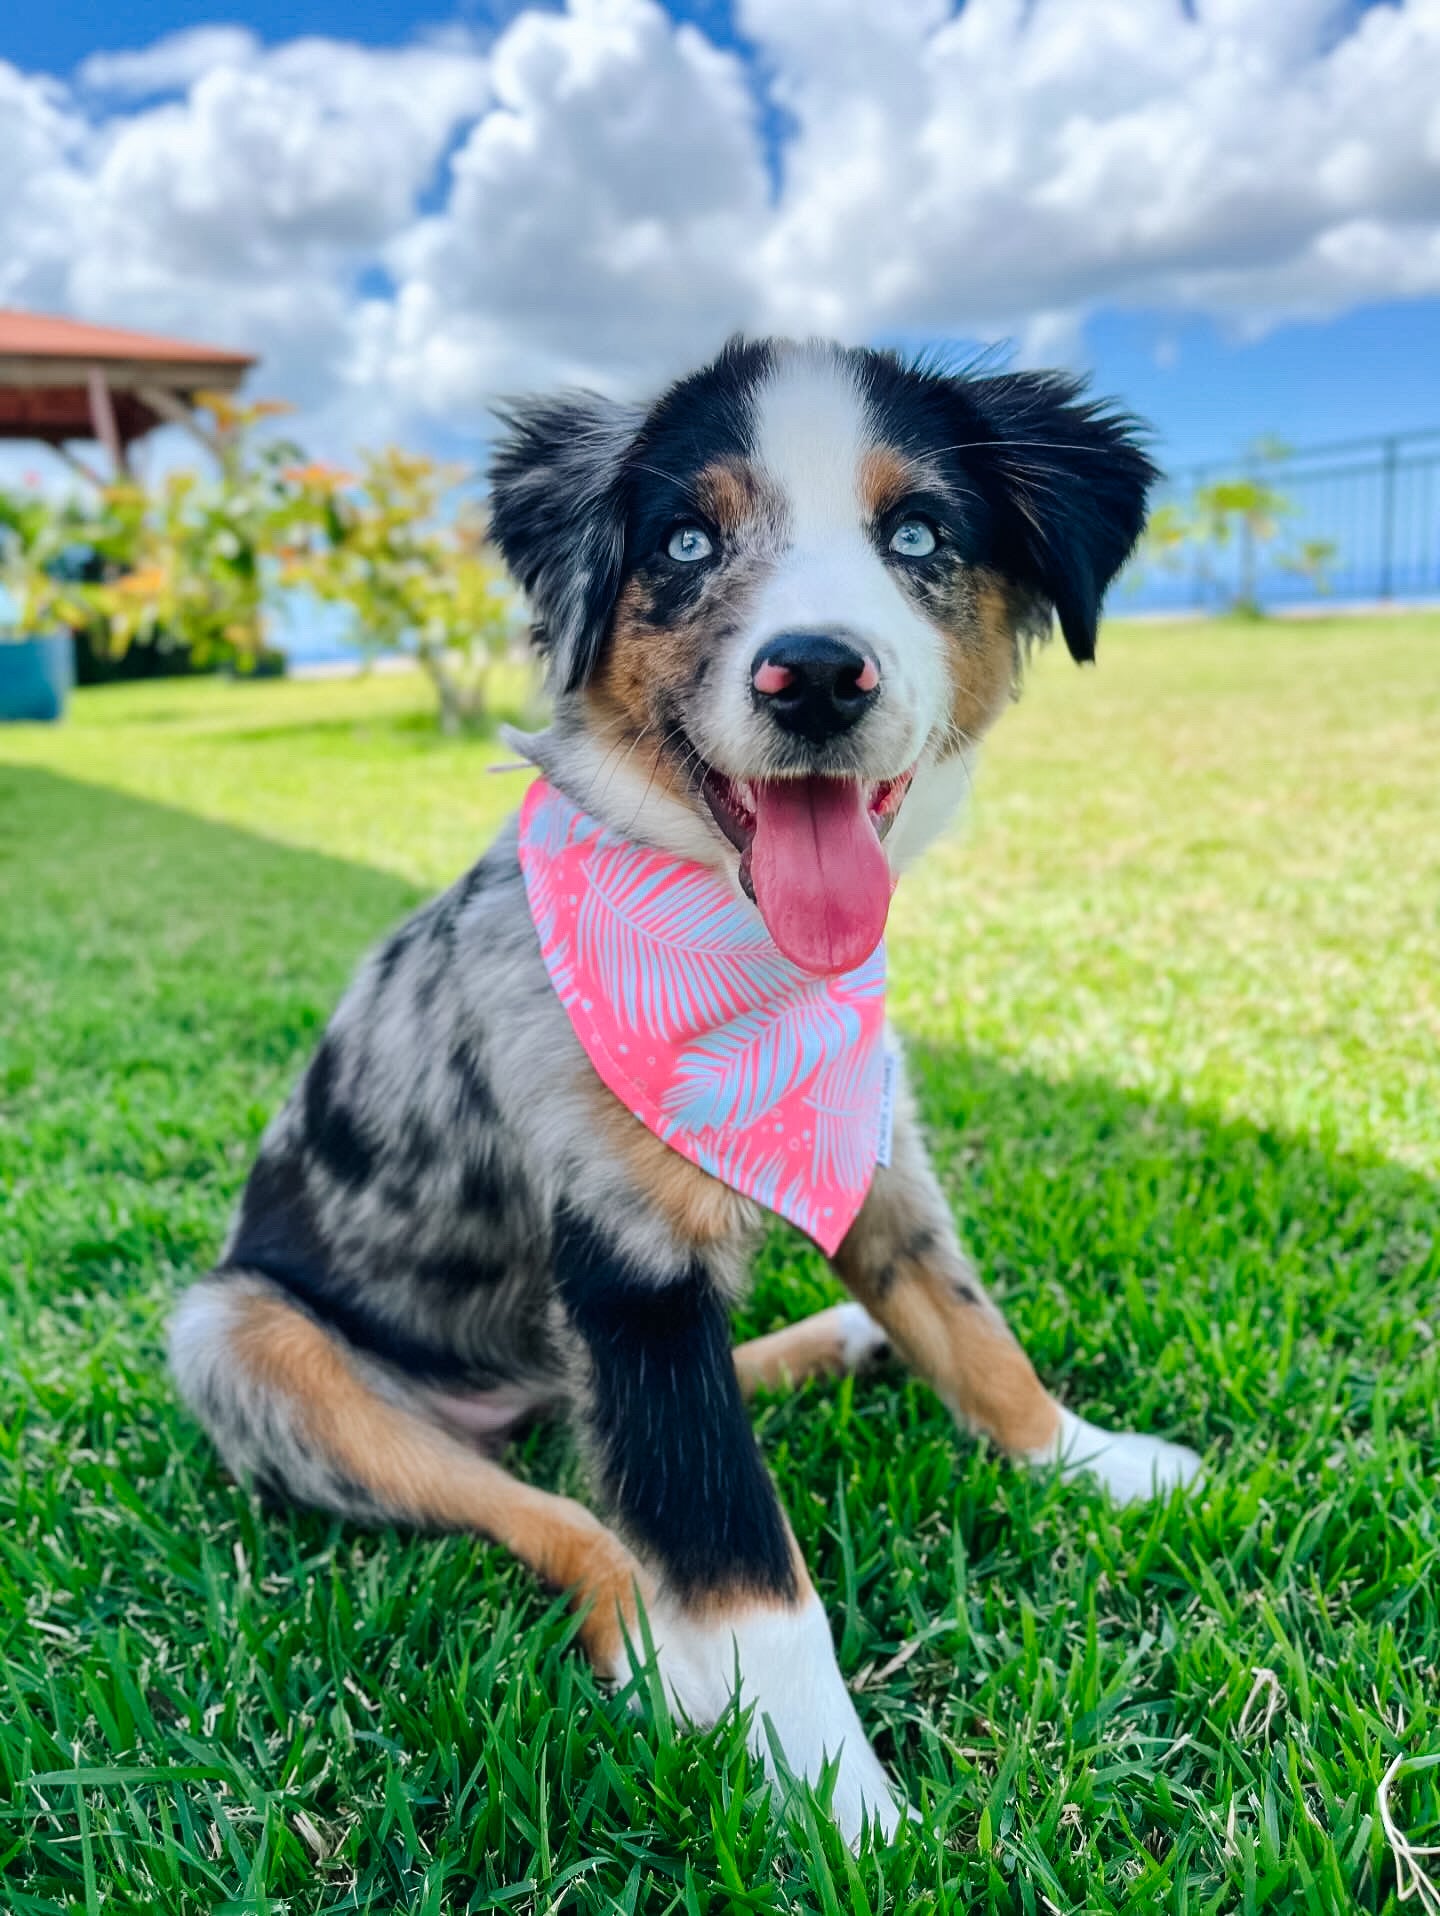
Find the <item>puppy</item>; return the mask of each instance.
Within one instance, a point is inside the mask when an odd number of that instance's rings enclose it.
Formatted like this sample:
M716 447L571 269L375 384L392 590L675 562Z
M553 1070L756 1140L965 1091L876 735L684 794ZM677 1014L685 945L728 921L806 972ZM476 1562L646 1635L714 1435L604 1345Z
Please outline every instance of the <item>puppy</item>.
M459 883L416 914L363 964L294 1094L266 1132L219 1266L179 1301L170 1343L178 1387L233 1469L274 1495L357 1519L472 1530L503 1544L583 1608L583 1645L606 1676L624 1676L643 1610L670 1696L694 1723L714 1721L740 1685L761 1755L810 1781L835 1760L834 1816L852 1841L868 1819L889 1836L903 1810L864 1734L837 1667L826 1618L750 1431L744 1401L758 1386L854 1367L888 1346L930 1383L958 1420L1021 1461L1091 1469L1122 1499L1187 1482L1199 1459L1177 1446L1088 1427L1048 1394L963 1255L894 1059L880 1087L884 926L892 886L948 823L969 783L978 743L1013 694L1027 641L1057 622L1076 660L1092 659L1102 595L1137 539L1152 471L1129 421L1053 373L961 378L869 350L743 339L643 408L580 393L514 406L492 468L493 533L530 600L555 702L551 728L523 742L555 813L510 826ZM770 1209L805 1220L854 1300L732 1351L727 1326ZM619 1059L621 1018L711 1065L726 1044L739 1142L681 1126L673 1075L648 1108ZM496 1457L507 1428L542 1411L574 1420L613 1529L579 1504L516 1480ZM592 879L559 862L597 848L662 900L658 921L612 916L588 975L626 1005L596 1001L563 957L565 909L585 928ZM632 982L679 942L687 953L683 1003ZM753 986L772 1022L737 1064ZM786 1137L766 1069L810 1122ZM830 1093L803 1075L821 1057Z

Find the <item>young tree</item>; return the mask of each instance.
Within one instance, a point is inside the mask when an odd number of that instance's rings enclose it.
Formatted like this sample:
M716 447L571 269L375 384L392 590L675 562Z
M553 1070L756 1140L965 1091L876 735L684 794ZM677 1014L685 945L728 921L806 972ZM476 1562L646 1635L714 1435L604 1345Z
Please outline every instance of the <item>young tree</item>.
M202 430L215 455L213 471L175 470L150 488L125 480L82 500L0 499L0 582L16 605L18 631L84 630L97 650L116 656L137 642L182 647L199 663L231 662L245 670L267 654L282 594L301 591L346 610L352 638L363 653L412 652L435 686L442 727L452 732L484 716L487 675L497 659L518 648L520 606L488 538L483 508L463 494L464 471L395 447L364 455L359 477L307 460L294 442L257 431L285 408L212 395L201 401Z
M453 497L466 479L464 470L394 447L364 455L358 478L319 464L293 469L287 477L303 491L309 508L297 518L298 533L283 553L283 579L349 611L355 640L369 651L411 651L435 687L443 730L454 733L484 716L487 677L494 663L517 649L521 622L517 598L488 539L486 516L477 501Z
M1234 539L1239 545L1239 568L1231 611L1255 615L1261 612L1257 589L1259 552L1276 537L1283 516L1291 510L1289 502L1279 491L1256 476L1244 475L1213 481L1196 489L1191 502L1197 535L1214 550L1224 550Z

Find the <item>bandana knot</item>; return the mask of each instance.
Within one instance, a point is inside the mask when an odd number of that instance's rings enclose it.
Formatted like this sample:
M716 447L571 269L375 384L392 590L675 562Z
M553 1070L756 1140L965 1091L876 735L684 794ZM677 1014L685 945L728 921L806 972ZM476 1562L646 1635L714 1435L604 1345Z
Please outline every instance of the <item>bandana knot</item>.
M878 1161L888 1161L888 1071L884 1048L885 955L882 943L860 967L829 978L800 969L778 950L762 923L708 867L626 840L591 817L542 778L528 789L520 814L519 854L530 909L547 972L586 1054L604 1083L651 1132L701 1169L794 1223L830 1254L838 1247L862 1206Z

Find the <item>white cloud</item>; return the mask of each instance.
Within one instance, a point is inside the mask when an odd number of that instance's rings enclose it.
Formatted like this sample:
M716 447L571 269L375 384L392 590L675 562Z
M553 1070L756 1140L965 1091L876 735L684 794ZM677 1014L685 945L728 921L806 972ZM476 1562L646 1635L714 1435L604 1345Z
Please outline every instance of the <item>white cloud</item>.
M84 177L73 161L86 133L83 122L74 114L60 86L42 77L27 76L0 60L0 304L44 306L65 300L70 237L83 204Z
M708 349L735 324L841 333L1016 336L1026 357L1071 356L1085 315L1103 304L1216 315L1241 331L1382 299L1440 294L1440 0L1409 0L1356 13L1346 0L1129 0L814 0L738 0L758 70L646 0L572 0L564 12L524 10L484 49L461 37L384 51L309 39L265 49L240 28L198 27L141 50L96 54L73 88L0 66L0 298L254 346L266 356L261 383L302 400L318 436L366 436L434 421L480 427L487 393L559 378L641 386ZM772 182L762 128L762 90L790 127Z
M691 26L674 27L652 0L574 0L567 16L523 14L496 44L492 59L493 109L477 122L452 162L452 188L442 212L411 227L388 251L401 291L392 306L366 316L364 366L399 381L436 410L477 403L496 386L547 378L653 377L656 368L756 316L757 300L745 266L768 220L768 181L756 129L756 109L738 59L715 49Z
M120 97L142 97L184 90L214 68L247 64L257 59L261 46L253 34L238 26L199 26L172 33L138 51L95 52L82 63L78 76L82 87Z
M769 278L794 324L830 319L858 332L883 327L1013 330L1035 311L1083 313L1101 302L1227 312L1306 313L1440 284L1408 265L1398 285L1379 255L1335 257L1332 237L1360 216L1392 235L1415 218L1440 231L1440 169L1427 145L1440 91L1440 4L1427 0L1369 11L1349 33L1336 0L1202 0L1188 20L1173 0L972 0L957 17L902 0L861 49L854 35L808 32L821 0L748 0L744 22L760 43L778 47L781 93L799 123L783 204L768 240Z
M30 81L20 128L32 128L27 147L0 139L19 184L18 204L36 206L10 256L43 265L14 289L16 300L263 352L265 385L315 405L336 388L350 354L357 278L411 222L456 130L482 111L489 97L486 61L465 43L379 51L309 39L266 52L244 33L201 30L165 40L147 54L100 56L86 65L87 80L148 91L162 84L181 86L181 97L76 124L77 109L50 83Z

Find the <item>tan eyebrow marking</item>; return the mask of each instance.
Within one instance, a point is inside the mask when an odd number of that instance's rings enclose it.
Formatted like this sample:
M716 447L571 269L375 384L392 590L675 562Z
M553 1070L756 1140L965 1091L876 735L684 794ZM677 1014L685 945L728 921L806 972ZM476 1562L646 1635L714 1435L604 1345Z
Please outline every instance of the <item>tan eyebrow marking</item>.
M697 502L722 533L732 533L757 514L762 502L762 484L756 472L744 461L727 459L712 462L698 472L694 482L694 492Z
M894 447L881 445L869 448L861 456L858 473L859 496L866 513L872 518L878 518L927 481L929 476L925 468Z

